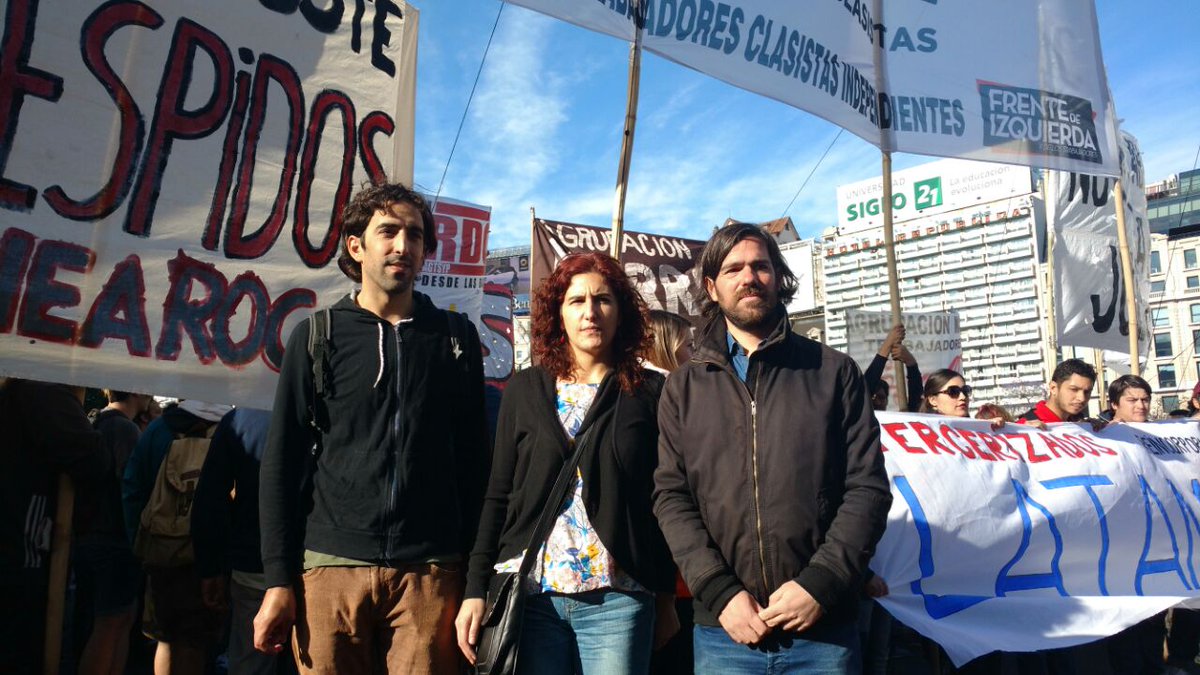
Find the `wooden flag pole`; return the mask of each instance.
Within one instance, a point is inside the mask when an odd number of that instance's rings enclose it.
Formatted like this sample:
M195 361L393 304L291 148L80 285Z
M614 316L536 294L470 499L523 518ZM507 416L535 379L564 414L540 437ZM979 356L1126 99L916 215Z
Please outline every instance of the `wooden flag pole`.
M1046 284L1046 340L1044 344L1044 353L1043 366L1045 383L1049 381L1057 365L1058 340L1055 284L1054 249L1057 244L1057 236L1054 223L1048 222L1046 226ZM1040 182L1040 189L1042 193L1043 203L1048 203L1049 197L1046 191L1044 175Z
M49 574L49 588L47 600L44 652L44 674L57 675L60 666L65 612L65 596L69 566L69 557L75 492L71 478L64 473L58 476L57 502L53 527Z
M882 156L882 198L884 207L883 214L884 218L883 225L890 301L893 324L902 323L902 318L893 227L892 188L892 171L891 152L883 151ZM894 364L896 399L899 411L905 412L908 410L906 373L904 365L897 360Z
M640 20L635 20L635 37L630 49L627 91L627 105L614 200L614 207L610 245L610 255L618 261L621 256L621 244L623 237L624 210L638 107L642 45L642 26ZM638 16L640 0L632 0L634 16Z
M1128 318L1130 363L1131 374L1140 376L1140 355L1138 341L1138 319L1136 311L1136 303L1134 279L1134 275L1126 230L1124 197L1123 192L1122 182L1119 178L1115 183L1114 196L1116 203L1117 230L1126 307L1126 311Z

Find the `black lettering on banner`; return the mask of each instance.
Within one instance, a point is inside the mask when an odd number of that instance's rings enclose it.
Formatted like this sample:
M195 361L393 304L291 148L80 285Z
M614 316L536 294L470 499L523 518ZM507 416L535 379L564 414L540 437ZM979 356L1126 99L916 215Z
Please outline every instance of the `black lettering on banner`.
M145 284L139 256L132 254L117 264L94 302L81 328L78 345L97 349L106 339L117 339L125 341L128 354L144 357L150 356L150 336L145 307Z
M30 261L31 254L36 244L36 237L31 233L15 228L9 228L0 239L0 333L7 333L11 331L14 322Z
M59 269L79 273L88 273L96 260L92 250L74 243L54 240L43 240L38 245L31 263L18 316L17 333L23 336L52 342L69 344L73 341L77 326L75 321L50 314L50 310L57 308L71 308L79 305L82 296L78 287L58 281L55 277Z
M1067 201L1074 201L1078 190L1081 203L1099 207L1103 207L1107 205L1112 185L1110 178L1072 172L1069 175Z
M238 156L238 140L242 131L250 96L251 75L245 71L239 71L236 76L234 105L230 115L222 148L222 154L209 212L201 242L206 250L213 251L217 249L232 181L234 169ZM253 61L253 56L250 50L243 48L238 50L241 60L249 66Z
M97 193L83 200L74 200L58 185L53 185L44 190L43 197L55 213L65 218L84 221L98 220L111 215L125 200L131 187L144 138L145 123L140 110L126 86L105 57L104 49L110 37L119 29L132 25L156 30L163 24L163 17L141 2L125 0L111 0L100 7L86 19L81 30L81 50L84 63L108 93L116 106L121 121L109 180Z
M214 346L223 363L232 366L243 366L253 361L260 351L268 325L268 315L270 308L270 302L267 290L261 279L251 271L246 271L237 277L230 283L212 323ZM244 301L250 304L249 314L250 318L247 334L242 340L234 342L230 333L230 318Z
M373 139L376 134L382 133L389 137L394 133L395 124L391 117L382 111L373 111L364 117L359 126L358 139L362 164L372 182L381 182L386 181L386 174L378 155L373 146Z
M63 79L57 75L29 66L39 0L8 0L5 14L4 31L0 47L0 208L23 212L32 210L36 196L36 188L5 177L5 173L23 103L27 95L53 102L59 101L63 90Z
M1113 283L1111 299L1107 309L1102 314L1101 309L1101 300L1099 294L1090 294L1093 319L1091 323L1093 330L1098 333L1107 333L1111 327L1115 318L1119 315L1119 321L1118 328L1121 335L1128 336L1129 328L1126 305L1122 300L1124 293L1121 270L1119 264L1118 252L1115 246L1109 245L1110 261Z

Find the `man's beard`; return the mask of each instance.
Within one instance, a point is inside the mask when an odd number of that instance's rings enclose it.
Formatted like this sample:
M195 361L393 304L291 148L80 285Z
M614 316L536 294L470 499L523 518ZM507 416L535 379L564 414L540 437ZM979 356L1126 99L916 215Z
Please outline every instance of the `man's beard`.
M748 288L738 293L730 307L721 307L722 312L727 320L738 329L745 331L756 331L773 322L775 311L778 304L777 296L767 289L759 288ZM756 296L764 301L760 307L743 307L739 302L747 296Z

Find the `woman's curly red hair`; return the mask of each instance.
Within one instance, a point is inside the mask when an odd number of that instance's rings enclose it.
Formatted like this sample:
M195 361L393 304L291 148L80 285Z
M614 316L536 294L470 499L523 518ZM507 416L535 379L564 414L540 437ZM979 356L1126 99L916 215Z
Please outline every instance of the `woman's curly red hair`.
M618 313L618 327L611 346L613 353L613 366L622 390L628 394L634 393L641 384L643 377L641 358L651 348L652 338L648 329L647 309L645 303L635 290L618 262L610 256L598 253L584 253L571 255L563 259L549 276L534 291L532 299L531 339L533 356L537 363L559 379L571 379L574 374L574 358L568 343L561 318L561 309L565 294L573 278L578 274L595 273L600 275L613 293L617 303Z

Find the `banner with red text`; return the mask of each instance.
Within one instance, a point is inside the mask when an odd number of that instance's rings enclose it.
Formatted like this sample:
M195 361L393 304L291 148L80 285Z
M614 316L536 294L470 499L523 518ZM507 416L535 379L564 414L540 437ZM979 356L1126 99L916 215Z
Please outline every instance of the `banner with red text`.
M103 3L8 0L3 28L5 51L0 85L0 282L0 374L269 408L284 339L313 306L329 303L352 287L333 262L339 250L340 210L361 183L386 176L410 182L418 14L402 0L380 0L358 8L340 3L199 2L114 0ZM447 246L475 218L439 210L441 247L425 269L430 278L462 265L483 267L486 221L474 245Z
M1110 635L1181 602L1200 595L1200 426L1191 421L1114 425L1096 434L1087 426L1060 424L1045 432L1012 423L994 431L987 422L970 419L878 412L884 451L894 499L886 530L870 567L887 582L891 593L880 600L894 617L940 643L957 665L991 651L1029 651L1081 644Z
M664 310L684 317L696 326L703 322L695 298L698 281L694 267L705 242L672 236L625 231L622 238L621 261L631 281L650 309ZM611 232L606 228L536 219L533 225L532 255L533 259L531 285L534 289L554 268L560 260L570 254L585 252L609 253Z
M1011 0L1007 2L970 2L838 0L834 2L784 2L768 0L506 0L631 43L640 29L643 49L697 71L822 117L884 150L974 159L1113 175L1118 172L1114 116L1101 51L1094 0Z

